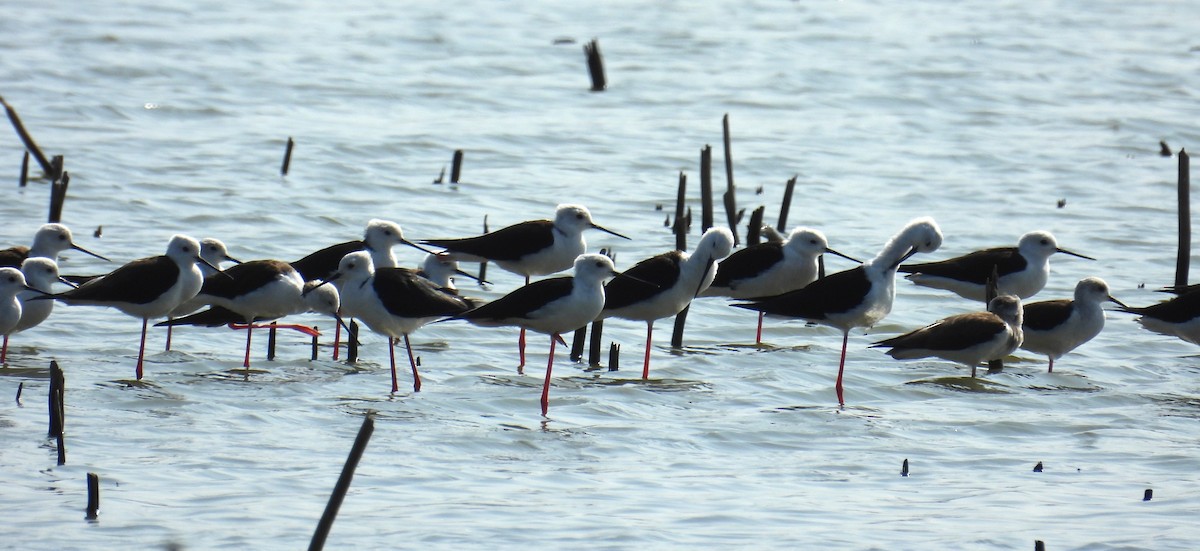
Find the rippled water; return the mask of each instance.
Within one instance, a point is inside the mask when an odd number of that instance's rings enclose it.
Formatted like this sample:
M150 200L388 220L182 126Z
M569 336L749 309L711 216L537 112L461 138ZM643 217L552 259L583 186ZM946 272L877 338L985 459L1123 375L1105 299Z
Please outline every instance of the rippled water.
M223 238L237 257L294 259L316 248L356 237L372 216L397 220L411 238L462 236L531 218L550 216L557 202L584 202L599 223L637 237L630 243L593 233L592 247L616 247L618 268L674 246L657 205L672 209L680 170L697 190L699 149L713 143L717 187L722 188L721 116L730 114L739 207L766 205L774 222L786 179L800 176L789 224L825 230L835 249L865 259L912 216L933 215L947 235L939 259L987 246L1011 245L1026 230L1050 229L1063 246L1101 260L1056 257L1043 298L1067 297L1080 277L1101 275L1127 304L1151 304L1175 272L1175 160L1157 156L1157 142L1193 147L1200 94L1199 4L1183 2L958 2L909 6L886 2L392 3L352 0L330 3L125 2L91 6L53 0L12 4L0 20L0 89L48 154L65 154L72 181L64 216L83 245L121 261L160 253L172 232ZM376 412L376 429L329 540L330 548L513 548L541 545L562 548L1028 548L1039 538L1051 549L1193 549L1200 502L1196 440L1200 395L1194 346L1143 331L1126 316L1112 313L1105 332L1045 373L1044 359L1022 351L1003 373L970 381L960 367L939 361L894 362L867 343L979 305L900 281L894 312L871 332L851 334L844 411L835 408L836 330L769 320L762 349L753 347L753 315L709 298L692 308L684 352L666 348L669 321L659 322L650 382L636 379L645 328L637 322L610 321L605 338L623 344L622 371L587 371L559 356L548 419L537 414L546 340L531 336L529 375L515 374L515 331L443 323L415 334L426 380L422 393L389 395L384 340L368 334L359 364L309 360L306 341L281 334L279 360L264 362L247 383L239 374L241 336L225 330L181 329L171 352L151 354L146 384L131 386L138 322L106 308L60 307L48 324L14 337L0 392L25 394L0 409L0 546L13 548L303 547L310 538L365 412ZM3 244L25 243L45 217L46 184L2 192ZM44 431L48 363L52 358L67 370L67 464L59 467ZM599 37L611 89L591 94L580 44ZM467 152L462 185L431 185L456 148ZM84 521L87 471L100 474L100 519ZM15 180L22 147L13 133L0 130L0 149ZM108 266L79 254L67 254L62 271L95 274ZM521 282L493 267L494 289L469 292L492 299ZM277 175L288 136L297 142L289 176ZM163 334L154 331L148 347L161 351Z

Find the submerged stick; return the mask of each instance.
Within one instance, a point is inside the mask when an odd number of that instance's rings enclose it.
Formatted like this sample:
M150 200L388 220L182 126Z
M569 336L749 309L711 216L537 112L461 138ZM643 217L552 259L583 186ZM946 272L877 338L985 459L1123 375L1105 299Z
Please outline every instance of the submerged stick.
M480 263L479 274L479 286L484 288L484 282L486 281L487 261L485 260ZM489 233L488 217L486 213L483 222L483 233L485 234Z
M608 370L610 372L619 370L619 359L620 345L614 342L610 343Z
M778 221L776 228L781 233L786 231L786 224L798 175L796 175L787 181Z
M49 223L59 223L61 220L62 211L70 179L68 172L63 171L61 177L54 182L51 187L51 191L48 220Z
M1152 500L1153 494L1153 490L1151 489L1145 489L1143 497L1143 501L1148 501Z
M269 361L274 361L276 354L277 322L276 321L272 321L270 324L268 336L267 359Z
M900 474L903 477L907 477L909 474L909 462L907 458L905 458L902 463L902 466Z
M53 171L52 166L28 132L14 109L5 101L3 97L0 97L0 102L4 107L8 117L18 135L25 145L27 152L32 153L42 168L45 175L49 178L56 179L59 174Z
M748 224L746 242L747 246L759 244L761 240L761 232L765 210L765 206L760 206L752 212L750 220Z
M99 479L97 474L88 472L86 476L87 480L88 496L86 519L93 520L97 518L99 506Z
M740 216L736 207L736 200L731 148L731 137L729 119L727 112L723 118L723 139L727 188L723 198L730 229L733 234L735 247L739 246L740 242L737 226Z
M607 85L602 56L598 44L598 39L593 39L583 46L587 62L591 83L591 91L595 92L604 91Z
M985 309L987 304L998 295L998 281L999 277L998 270L998 266L993 265L991 274L989 276L985 286ZM994 374L1002 372L1003 368L1003 359L996 359L988 361L988 374Z
M601 343L603 328L603 320L597 320L592 323L591 335L589 342L589 365L594 366L600 366Z
M585 325L576 330L574 333L570 355L571 361L578 362L582 360L583 352L587 338L587 326Z
M20 382L18 386L17 392L16 395L16 403L21 406L21 397L23 390L23 382Z
M19 177L19 187L26 187L28 179L28 171L30 155L27 149L23 154L21 169Z
M713 215L713 204L711 170L711 146L706 145L701 151L700 169L701 189L702 217L701 232L707 231L714 224Z
M294 142L293 138L289 136L286 143L285 153L281 168L281 175L286 176L289 171L291 158L294 146Z
M342 503L348 490L357 466L373 432L374 428L373 417L369 412L364 419L329 501L317 527L309 546L309 551L315 551L323 549L325 542Z
M63 372L56 361L51 361L50 368L49 407L49 426L48 435L52 437L61 436L63 432L64 422L64 414L63 401L64 395L65 377Z
M347 355L347 363L354 363L357 361L358 349L358 343L359 326L355 321L351 321L348 330ZM389 337L389 346L391 346L390 339Z
M449 179L450 184L457 184L460 180L464 153L462 149L458 149L454 151L451 168L450 181Z
M673 228L675 234L677 250L685 251L687 238L688 222L685 218L685 208L686 198L685 194L687 178L685 173L681 171L679 175L679 179L677 191L677 202L675 212L675 223Z
M319 345L318 338L317 334L313 334L311 342L311 356L310 361L315 361L318 359ZM314 325L314 333L317 333L318 327Z
M1190 221L1190 162L1189 157L1185 150L1181 149L1178 155L1178 247L1175 284L1179 289L1187 285L1189 271L1191 230Z

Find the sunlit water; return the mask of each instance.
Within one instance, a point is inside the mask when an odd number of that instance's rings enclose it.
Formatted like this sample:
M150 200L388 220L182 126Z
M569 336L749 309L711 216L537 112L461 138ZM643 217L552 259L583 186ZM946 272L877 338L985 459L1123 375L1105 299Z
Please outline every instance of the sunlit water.
M1175 273L1175 159L1157 156L1159 139L1176 149L1196 145L1200 94L1200 5L1184 2L958 2L912 6L890 2L397 3L350 0L336 3L17 2L0 19L0 89L48 154L64 154L72 179L64 217L83 245L120 261L161 253L172 232L223 238L237 257L295 259L316 248L357 237L372 216L396 220L413 239L460 236L550 214L560 201L588 204L599 223L635 237L630 243L593 232L591 247L616 247L618 268L674 246L664 221L684 171L699 230L698 152L712 143L718 194L724 188L721 117L730 114L738 207L767 206L767 222L775 222L787 178L800 176L788 226L816 226L844 253L867 259L908 219L933 215L947 235L939 259L987 246L1012 245L1026 230L1050 229L1062 246L1100 259L1054 258L1052 278L1038 299L1069 296L1078 278L1101 275L1126 304L1151 304ZM1022 549L1044 539L1049 549L1191 549L1200 538L1200 455L1196 448L1200 364L1191 345L1143 331L1126 315L1111 313L1106 331L1046 372L1044 359L1021 351L1004 372L971 381L963 368L938 360L895 362L867 344L980 305L900 281L894 313L875 328L851 334L844 410L838 410L832 388L841 334L795 321L768 320L764 348L753 347L753 314L707 298L692 307L683 353L668 350L669 320L659 321L650 382L637 379L645 325L610 320L604 341L622 343L621 371L586 371L559 353L548 419L536 404L549 339L531 334L527 375L516 375L515 331L442 323L414 334L425 381L423 392L389 394L385 340L368 334L357 366L333 361L327 346L313 363L304 337L281 333L278 360L265 362L261 335L250 381L237 374L243 335L222 329L180 329L168 354L155 330L144 384L131 386L139 323L110 309L60 306L47 324L14 337L0 392L8 396L0 412L0 547L74 549L163 547L298 548L307 545L365 412L374 412L377 426L329 539L330 548L737 548ZM3 245L26 243L46 214L47 183L15 188L22 146L4 124L0 149L13 182L0 196ZM67 463L59 467L46 431L47 365L54 358L67 374ZM591 94L580 45L598 36L611 88ZM431 185L457 148L466 151L462 185ZM521 281L492 267L492 289L463 286L471 295L493 299ZM87 471L101 476L99 520L84 521ZM71 252L61 264L65 273L99 273L111 266ZM289 176L277 174L288 136L297 142ZM397 249L406 265L420 260L417 251Z

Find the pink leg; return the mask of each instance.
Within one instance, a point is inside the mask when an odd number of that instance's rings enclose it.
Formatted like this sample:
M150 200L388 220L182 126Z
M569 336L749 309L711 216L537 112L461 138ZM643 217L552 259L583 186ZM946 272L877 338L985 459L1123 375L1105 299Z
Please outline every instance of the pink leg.
M542 416L546 416L548 411L548 400L554 356L556 341L557 338L561 338L558 334L554 334L551 339L551 344L549 353L549 357L541 399Z
M167 329L167 334L166 338L165 351L171 351L172 340L173 326L168 324ZM168 322L174 318L168 317Z
M138 357L136 367L136 379L140 381L143 377L143 365L145 345L148 326L148 319L144 317L143 322Z
M839 403L839 406L844 407L843 384L843 378L844 366L848 342L848 332L844 332L840 363L839 364L839 369L836 381L835 388Z
M650 363L650 358L652 338L653 321L648 322L647 336L645 348L644 363L643 372L642 376L643 380L648 380L648 376Z
M247 324L246 329L247 336L246 341L246 346L243 367L247 369L247 371L250 366L251 339L253 324ZM248 378L248 372L247 375Z
M392 385L392 393L398 392L398 384L393 339L388 338L390 357Z
M414 392L419 392L421 388L421 381L411 347L409 336L405 333L404 340L408 354L414 382Z
M762 340L761 338L762 332L763 321L765 314L764 312L758 312L758 322L756 334L756 344L761 344Z

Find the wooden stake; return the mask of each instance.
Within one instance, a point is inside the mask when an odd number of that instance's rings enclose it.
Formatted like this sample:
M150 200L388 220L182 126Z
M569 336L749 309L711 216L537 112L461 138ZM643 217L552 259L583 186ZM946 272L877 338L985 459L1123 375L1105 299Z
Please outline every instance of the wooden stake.
M1175 278L1175 284L1179 289L1187 285L1189 272L1191 228L1190 223L1190 162L1189 157L1185 150L1181 149L1178 155L1178 245L1177 262Z
M994 265L985 286L985 310L987 305L998 295L998 267ZM994 374L1002 372L1003 368L1003 359L996 359L988 361L988 374Z
M50 223L56 223L61 222L62 211L70 179L68 172L63 171L61 177L51 185L51 191L48 221Z
M685 308L676 315L672 336L671 343L672 348L677 349L682 348L682 343L684 327L686 323L686 319L690 308L690 303L689 306Z
M619 371L619 359L620 345L614 342L610 343L609 355L608 371Z
M456 149L453 155L451 170L450 181L451 184L457 184L460 180L463 158L464 153L462 149Z
M591 91L596 92L602 91L606 89L606 79L601 52L598 43L598 39L594 39L583 46L587 61L588 68L591 81Z
M276 321L272 321L269 328L267 354L267 361L274 361L276 354L277 323Z
M28 171L30 155L27 150L23 152L23 157L19 179L19 187L26 187L28 179Z
M484 283L486 280L487 262L486 260L480 263L479 274L479 286L484 288ZM483 233L485 234L489 233L488 218L486 213L483 222Z
M347 363L354 363L357 361L358 349L358 343L359 326L355 321L351 321L349 325L347 345ZM391 346L390 337L388 345Z
M735 247L741 245L737 226L740 220L740 215L737 210L731 146L731 137L729 119L727 112L723 118L723 138L725 166L727 181L727 188L723 198L730 229L733 234Z
M909 474L909 462L907 458L903 460L900 475L903 477L907 477Z
M597 320L592 323L591 334L589 342L589 357L588 362L590 366L600 366L601 343L603 328L603 320Z
M294 146L294 142L293 138L289 136L286 143L285 153L281 168L281 175L286 176L289 171L291 158Z
M761 232L765 210L765 206L760 206L753 211L747 229L746 246L752 246L760 243L761 239Z
M775 229L781 233L786 232L786 225L794 190L798 176L797 174L787 181L778 221Z
M0 97L0 102L4 107L8 117L14 128L24 144L27 152L31 153L37 160L47 178L56 179L58 175L52 168L50 163L25 128L19 117L13 108L5 101L3 97Z
M688 222L685 218L685 209L686 197L685 195L687 178L685 173L681 171L679 174L679 179L677 191L677 202L675 212L675 218L674 231L676 239L676 250L686 251L686 247L688 226Z
M88 472L86 476L87 480L88 496L86 519L93 520L97 518L99 506L99 479L97 474Z
M583 356L583 352L587 338L587 326L585 325L576 330L574 333L570 355L571 362L580 362Z
M311 356L310 361L316 361L318 358L319 347L318 336L313 334L311 342ZM318 329L316 325L313 328L315 333Z
M373 416L368 412L357 435L348 457L310 543L309 551L318 551L323 549L325 542L342 503L351 483L354 473L373 432L374 427Z
M712 181L711 174L711 146L706 145L701 151L700 169L702 212L702 217L701 232L703 233L713 226L714 222L713 211Z

